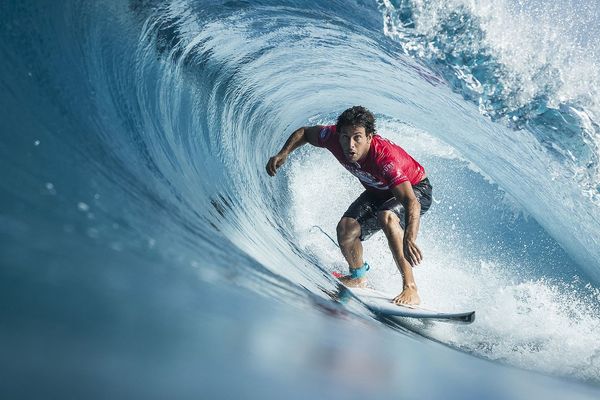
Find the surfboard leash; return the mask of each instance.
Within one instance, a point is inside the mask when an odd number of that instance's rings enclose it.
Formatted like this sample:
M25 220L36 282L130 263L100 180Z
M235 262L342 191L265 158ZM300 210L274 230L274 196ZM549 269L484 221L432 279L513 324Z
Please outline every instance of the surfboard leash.
M314 228L316 228L322 232L320 233L322 233L329 238L334 245L339 248L339 246L335 240L326 232L319 226L318 225L314 225L311 227L311 231Z

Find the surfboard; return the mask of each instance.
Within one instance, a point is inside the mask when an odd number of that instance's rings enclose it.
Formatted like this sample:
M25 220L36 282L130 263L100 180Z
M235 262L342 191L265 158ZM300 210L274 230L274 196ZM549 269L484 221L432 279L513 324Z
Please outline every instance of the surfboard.
M393 302L394 295L368 288L352 288L344 287L348 290L356 297L369 309L376 314L387 317L402 317L432 320L455 323L469 324L475 321L475 311L459 312L444 312L426 308L422 306L404 305L398 305Z

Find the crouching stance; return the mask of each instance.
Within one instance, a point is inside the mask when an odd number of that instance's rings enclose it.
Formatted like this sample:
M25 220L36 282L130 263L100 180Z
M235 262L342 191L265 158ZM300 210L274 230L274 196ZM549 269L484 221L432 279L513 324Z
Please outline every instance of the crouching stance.
M345 111L338 117L336 125L304 127L293 132L279 153L269 159L266 167L268 174L273 177L292 151L306 143L329 150L339 162L363 184L365 190L350 206L337 225L337 238L341 251L349 266L350 274L339 279L347 286L364 286L369 265L364 261L362 243L379 230L383 230L397 266L403 276L403 290L393 301L399 304L419 304L420 300L411 268L422 262L422 253L416 243L421 215L430 208L432 197L432 187L422 166L399 146L376 134L375 119L372 113L363 107L355 106Z

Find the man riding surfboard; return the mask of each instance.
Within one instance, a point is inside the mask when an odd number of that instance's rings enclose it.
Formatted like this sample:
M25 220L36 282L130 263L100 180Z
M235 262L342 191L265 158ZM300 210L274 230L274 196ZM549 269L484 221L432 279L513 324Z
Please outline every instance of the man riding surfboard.
M341 251L349 266L350 274L339 278L348 287L360 287L366 284L366 273L370 266L364 261L362 243L380 229L384 231L395 262L403 278L403 291L393 299L396 304L419 304L420 300L411 268L422 262L422 253L416 243L421 215L429 209L432 199L432 187L422 166L399 146L377 134L374 115L363 106L355 106L346 110L339 116L335 125L303 127L293 132L277 155L270 158L266 166L267 173L273 177L291 152L306 143L329 150L343 166L360 180L366 190L349 206L337 226L337 238Z

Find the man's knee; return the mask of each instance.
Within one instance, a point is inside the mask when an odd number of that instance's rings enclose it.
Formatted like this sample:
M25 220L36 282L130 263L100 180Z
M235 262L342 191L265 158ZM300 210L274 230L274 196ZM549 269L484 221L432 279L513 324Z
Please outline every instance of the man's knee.
M392 211L388 210L384 210L377 213L378 222L381 228L385 230L388 229L394 229L400 226L399 223L400 222L398 216Z
M360 237L361 228L360 225L356 219L347 217L342 217L337 226L337 234L338 242L353 240Z

